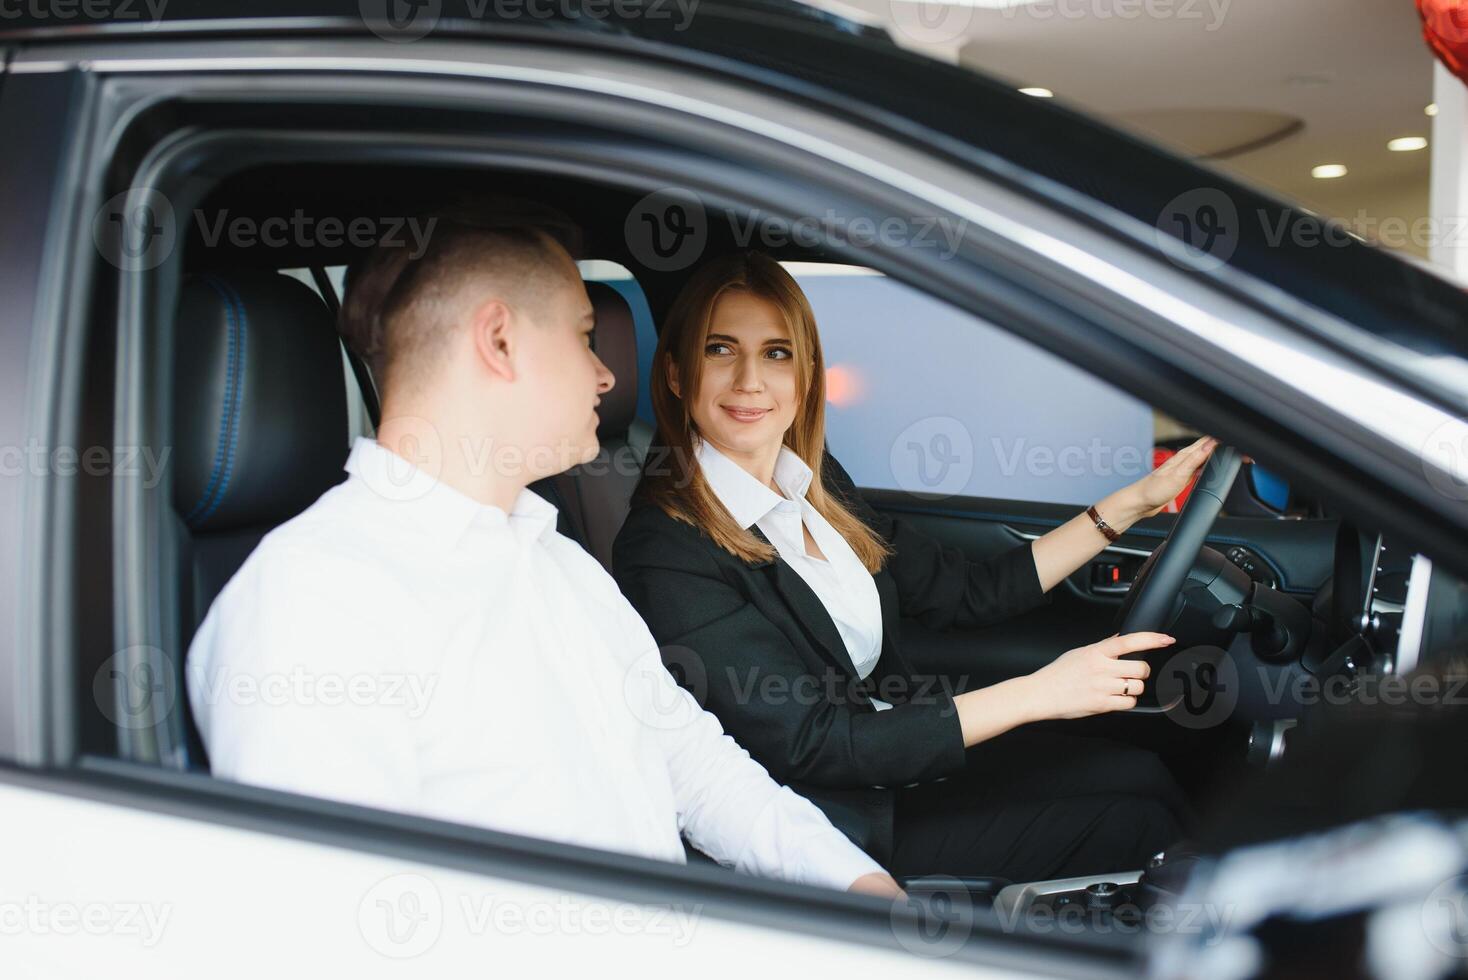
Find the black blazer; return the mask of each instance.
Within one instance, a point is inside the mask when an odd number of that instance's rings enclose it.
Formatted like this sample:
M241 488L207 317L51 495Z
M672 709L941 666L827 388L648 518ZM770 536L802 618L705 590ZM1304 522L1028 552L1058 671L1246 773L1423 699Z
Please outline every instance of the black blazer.
M891 858L894 788L961 771L966 756L955 706L934 677L916 675L899 650L899 617L913 617L933 628L985 626L1045 603L1028 541L986 561L974 562L902 521L880 514L863 501L845 470L828 454L823 463L824 484L893 547L892 556L874 577L882 606L883 638L880 659L865 682L859 682L839 631L821 601L782 558L752 566L715 545L704 532L647 504L635 505L614 544L613 570L620 588L648 624L672 673L774 777L814 801L836 825L880 862ZM876 711L871 696L895 705L890 710Z

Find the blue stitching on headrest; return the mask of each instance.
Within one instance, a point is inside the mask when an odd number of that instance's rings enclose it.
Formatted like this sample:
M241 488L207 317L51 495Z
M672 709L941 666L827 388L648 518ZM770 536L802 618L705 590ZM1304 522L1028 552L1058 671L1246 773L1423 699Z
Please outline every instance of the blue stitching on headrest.
M239 336L234 387L234 398L228 448L222 480L215 499L206 512L200 519L201 524L207 521L217 509L224 499L230 483L242 422L242 408L247 344L248 340L248 315L243 301L236 290L227 283L222 283L238 311Z
M227 437L232 399L236 335L234 312L230 298L225 292L221 283L212 277L205 277L201 281L215 291L224 303L229 332L228 337L225 392L222 400L218 442L209 480L200 498L190 510L183 520L191 527L195 526L195 519L211 498L222 471L224 456L227 450Z
M192 528L196 528L208 520L222 500L229 481L238 434L239 411L243 388L242 377L246 334L244 306L236 291L211 275L201 280L219 294L225 304L229 333L227 353L225 392L221 411L220 434L210 478L202 495L183 520ZM201 515L200 510L207 507Z

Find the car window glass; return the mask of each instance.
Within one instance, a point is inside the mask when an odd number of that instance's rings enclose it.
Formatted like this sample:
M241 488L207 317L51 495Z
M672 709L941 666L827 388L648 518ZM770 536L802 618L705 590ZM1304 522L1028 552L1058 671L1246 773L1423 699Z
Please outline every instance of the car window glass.
M371 437L375 435L374 429L359 387L355 374L343 348L342 364L346 385L348 429L348 443L358 437ZM309 268L279 269L282 274L302 281L319 294L321 293ZM325 269L339 299L343 295L346 266L335 266Z
M1074 504L1094 502L1151 470L1155 452L1191 435L1137 399L1032 344L888 277L864 267L785 262L811 301L827 361L827 444L860 486L940 496L966 496Z
M652 359L657 340L652 314L644 293L629 269L618 263L605 260L584 260L577 263L583 277L587 281L603 282L617 290L627 301L632 311L638 352L638 378L639 388L636 418L652 425L654 421L647 380L650 375Z

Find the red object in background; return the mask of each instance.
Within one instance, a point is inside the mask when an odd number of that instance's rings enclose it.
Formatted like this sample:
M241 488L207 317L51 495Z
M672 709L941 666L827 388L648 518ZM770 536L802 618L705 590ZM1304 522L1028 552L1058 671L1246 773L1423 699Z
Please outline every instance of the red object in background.
M854 367L838 363L829 365L826 370L825 386L827 402L838 408L848 407L863 400L865 392L862 376Z
M1198 478L1196 472L1194 476L1180 494L1171 502L1164 507L1162 513L1178 513L1186 501ZM1176 454L1177 450L1163 447L1156 447L1153 452L1152 469L1156 469L1169 458Z
M1419 14L1423 22L1423 33L1427 44L1448 69L1461 80L1468 84L1468 0L1416 0Z

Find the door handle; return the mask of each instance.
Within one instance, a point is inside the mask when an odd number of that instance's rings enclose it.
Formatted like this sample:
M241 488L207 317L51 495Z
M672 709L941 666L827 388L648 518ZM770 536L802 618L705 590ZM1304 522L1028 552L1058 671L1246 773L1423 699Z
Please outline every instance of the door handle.
M1088 581L1090 591L1097 595L1124 595L1129 591L1142 560L1130 556L1114 558L1109 556L1092 561Z

